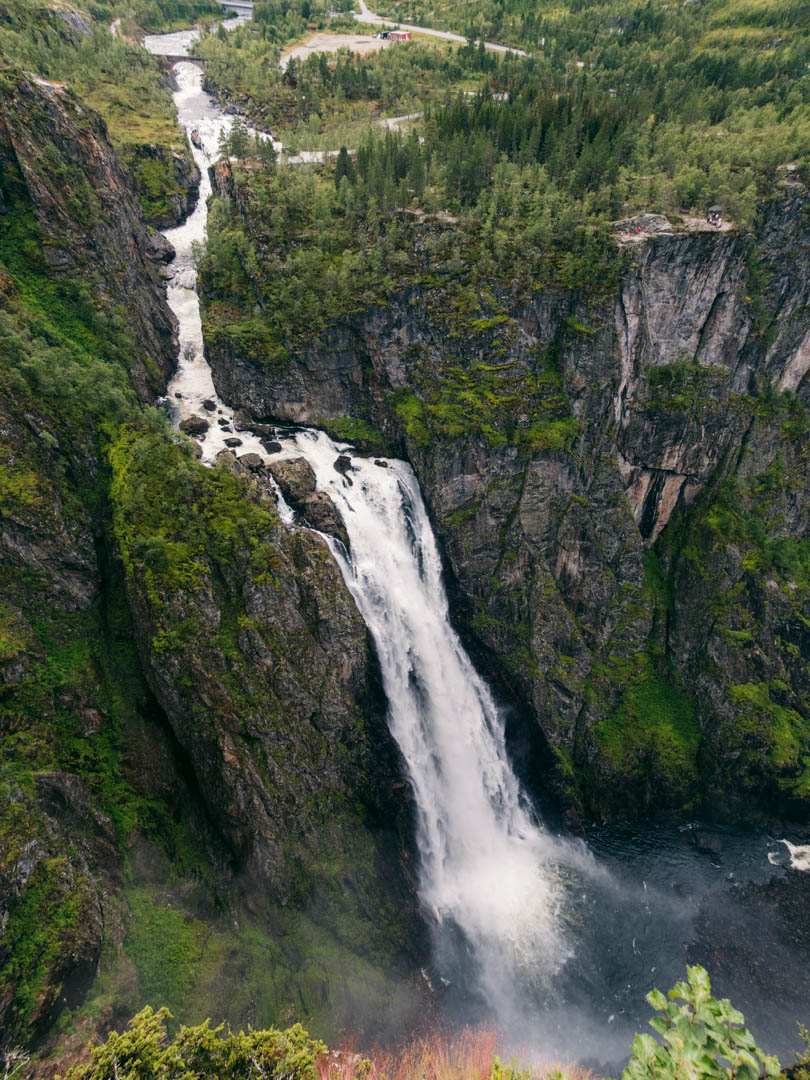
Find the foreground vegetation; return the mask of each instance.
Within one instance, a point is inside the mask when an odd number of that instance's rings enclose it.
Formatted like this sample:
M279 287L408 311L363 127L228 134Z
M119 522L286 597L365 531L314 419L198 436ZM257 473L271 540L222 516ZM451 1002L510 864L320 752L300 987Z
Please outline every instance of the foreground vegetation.
M414 1041L398 1053L377 1053L369 1057L349 1051L328 1051L323 1043L311 1039L299 1024L285 1030L226 1032L222 1026L212 1029L208 1021L196 1027L182 1027L173 1037L167 1033L168 1010L146 1008L131 1021L124 1033L112 1033L104 1044L92 1049L90 1063L69 1069L64 1080L243 1080L247 1077L283 1080L464 1080L581 1080L592 1075L574 1067L522 1067L514 1063L505 1065L494 1055L495 1036L490 1032L466 1032L454 1039L433 1038ZM687 969L688 982L678 982L667 997L655 989L646 998L657 1014L649 1023L661 1038L638 1034L621 1080L757 1080L780 1075L779 1061L759 1048L742 1015L727 999L714 999L706 971L698 966Z

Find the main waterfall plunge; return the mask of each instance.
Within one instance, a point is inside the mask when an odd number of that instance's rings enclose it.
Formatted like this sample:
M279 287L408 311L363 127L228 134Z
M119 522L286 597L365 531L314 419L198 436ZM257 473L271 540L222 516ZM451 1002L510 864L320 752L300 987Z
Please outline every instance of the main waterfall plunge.
M353 470L346 478L333 468L339 449L323 432L301 432L294 437L295 453L304 456L313 468L319 489L329 493L342 516L350 541L350 554L337 542L330 542L350 589L375 641L388 700L390 727L405 759L416 800L422 900L435 921L439 955L455 944L469 951L478 986L497 1016L514 1015L529 988L544 996L569 950L560 926L562 888L556 863L561 847L533 820L507 758L502 718L485 684L475 670L450 623L439 554L415 476L406 463L388 460L386 468L363 458L353 459Z
M391 730L401 749L415 796L420 857L420 892L436 944L432 974L450 985L448 995L471 1005L467 1014L509 1028L532 1054L620 1061L647 1015L642 996L653 984L668 986L683 975L684 960L707 962L707 942L694 949L694 925L703 900L728 895L728 881L767 882L783 845L766 835L725 830L722 867L682 841L688 831L672 826L619 826L590 833L590 845L553 836L538 823L509 763L500 713L450 624L439 555L415 476L406 463L388 460L385 467L356 456L346 477L333 468L341 448L318 431L277 432L284 449L278 457L305 457L315 472L318 487L330 495L343 518L351 545L348 552L335 540L328 541L376 644L388 700ZM205 241L209 166L218 156L220 135L232 122L202 89L200 70L182 62L173 68L178 87L175 100L183 127L198 130L202 145L192 150L203 175L198 205L185 224L166 234L176 249L167 296L181 330L178 366L166 402L175 423L214 404L213 421L201 443L202 461L212 465L232 431L233 411L218 399L204 354L192 244ZM795 1014L775 1013L744 966L735 977L735 995L749 977L755 1008L748 1016L774 1047L794 1043ZM151 51L181 56L195 31L145 40ZM270 458L259 439L240 430L241 450ZM280 509L289 525L295 517L281 500Z
M319 488L329 493L343 518L350 541L350 554L332 540L328 541L376 644L389 704L389 724L404 758L415 795L422 899L433 925L439 978L463 972L494 1017L517 1019L526 1000L548 1001L553 978L571 952L560 922L564 908L560 858L585 859L584 850L557 842L536 823L507 758L502 717L450 624L438 550L414 473L404 462L389 461L386 468L358 458L348 479L332 468L341 449L320 432L304 431L284 439L283 457L305 456L315 472ZM168 402L176 422L201 410L203 401L216 400L218 416L230 422L234 413L218 400L204 352L192 246L204 240L210 182L206 170L218 154L220 135L232 123L201 89L201 73L189 63L174 67L178 87L175 98L181 124L198 132L202 146L193 150L202 175L199 203L184 225L165 234L177 250L167 295L180 327L179 366L169 388ZM220 424L212 424L202 442L203 460L212 464L228 436ZM148 47L178 54L192 38L191 31L146 41ZM241 431L242 449L269 458L258 438Z

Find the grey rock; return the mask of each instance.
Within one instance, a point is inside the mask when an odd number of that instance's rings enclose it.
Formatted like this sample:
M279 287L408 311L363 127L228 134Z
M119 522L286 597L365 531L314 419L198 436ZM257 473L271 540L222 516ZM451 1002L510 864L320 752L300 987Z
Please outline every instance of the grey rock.
M147 234L146 245L146 252L149 258L156 262L169 263L174 259L176 253L174 247L167 238L157 231L150 229Z
M210 425L208 420L195 414L181 421L178 428L187 435L198 435L205 434L208 430Z
M301 515L306 524L313 528L331 535L340 540L347 549L349 548L349 538L339 514L330 496L324 492L315 492L304 497L301 504Z
M295 459L269 463L268 468L281 489L286 499L295 509L299 509L300 505L307 496L316 491L316 480L314 472L305 458L301 457Z

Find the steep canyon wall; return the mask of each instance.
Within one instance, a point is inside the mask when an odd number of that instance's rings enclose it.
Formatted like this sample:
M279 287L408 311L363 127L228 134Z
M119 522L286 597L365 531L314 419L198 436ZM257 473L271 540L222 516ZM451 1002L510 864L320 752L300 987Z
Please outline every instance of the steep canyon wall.
M264 362L218 328L207 341L216 383L224 399L259 416L353 431L349 418L370 422L414 464L448 557L459 624L520 716L524 739L534 729L554 758L553 781L572 815L599 819L698 810L752 820L807 814L810 785L808 732L808 460L810 236L807 200L797 197L763 206L755 234L660 234L627 252L620 289L608 296L528 283L518 303L493 283L502 316L459 316L449 291L416 284L315 334L285 341L289 359ZM251 205L225 167L218 167L219 196L251 226ZM209 302L230 301L209 281Z

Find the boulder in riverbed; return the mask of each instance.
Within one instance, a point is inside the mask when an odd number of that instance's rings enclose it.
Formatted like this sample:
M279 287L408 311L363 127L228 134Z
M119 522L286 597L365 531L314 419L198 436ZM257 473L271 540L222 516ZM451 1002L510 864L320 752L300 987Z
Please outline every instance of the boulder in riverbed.
M238 459L241 464L252 471L258 471L264 468L264 462L261 456L255 453L248 453L240 456Z
M295 509L300 511L307 496L315 492L316 484L315 474L305 458L300 457L296 459L270 463L268 467L271 473L278 484L287 502Z
M189 435L201 435L206 433L209 428L209 421L206 419L197 415L193 415L180 422L179 427L182 432Z
M224 440L226 446L230 448L234 448L243 445L242 440L236 437L229 437Z
M350 486L352 485L352 481L348 473L355 470L351 463L351 458L346 455L339 455L334 463L334 467L337 472L343 476L346 483Z
M245 469L230 450L223 450L218 453L216 459L218 464L222 466L230 473L235 476L241 476L245 474Z
M202 407L207 411L212 412L216 411L217 407L216 402L212 399L207 399L202 403Z

